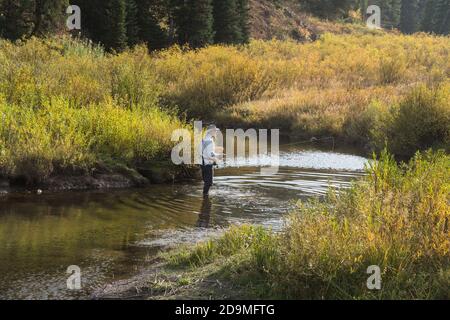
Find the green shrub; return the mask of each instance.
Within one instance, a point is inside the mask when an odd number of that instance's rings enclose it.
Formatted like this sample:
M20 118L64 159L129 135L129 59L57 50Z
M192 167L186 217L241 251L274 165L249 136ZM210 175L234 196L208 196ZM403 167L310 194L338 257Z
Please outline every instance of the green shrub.
M449 191L450 161L448 156L442 153L417 155L406 165L398 166L391 156L384 153L378 161L371 164L367 171L368 176L340 197L331 192L324 203L300 204L298 212L291 217L290 224L285 234L285 241L290 244L283 252L288 256L285 271L287 281L298 283L290 293L296 297L361 298L397 298L408 299L445 298L447 294L448 280L442 277L442 272L449 272L450 261L448 255L450 247L448 224L450 210L446 199ZM383 291L369 291L365 286L366 270L369 265L379 265L382 271ZM303 285L309 277L315 285L307 289Z
M125 53L111 58L110 66L111 70L111 95L120 105L130 107L140 105L138 106L149 108L157 105L163 88L155 69L152 59L148 54L146 46L135 47L132 51L123 52Z
M450 85L444 85L437 88L428 88L424 86L420 86L411 91L400 103L399 107L393 110L393 116L391 125L387 130L387 142L390 149L394 154L402 156L412 156L418 150L425 150L432 147L450 149Z
M29 182L44 180L54 172L65 171L79 171L86 172L104 159L114 159L132 166L140 162L158 158L167 158L173 144L170 140L172 131L184 126L180 121L156 108L151 109L138 107L127 109L120 107L113 102L105 102L101 104L75 108L64 98L53 98L37 108L27 108L0 102L1 125L0 130L0 158L2 170L5 174L27 177Z

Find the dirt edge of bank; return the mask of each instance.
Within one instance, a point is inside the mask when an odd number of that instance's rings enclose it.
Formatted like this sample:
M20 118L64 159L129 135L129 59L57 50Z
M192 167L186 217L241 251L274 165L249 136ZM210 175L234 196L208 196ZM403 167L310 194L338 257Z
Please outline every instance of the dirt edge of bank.
M119 166L112 168L98 168L89 173L73 174L55 174L41 181L36 182L21 176L0 177L0 197L10 194L25 192L32 192L41 193L45 191L50 192L84 191L89 190L123 189L127 188L144 187L155 184L173 183L198 178L198 169L194 166L176 166L169 163L161 162L135 168L131 168L124 166Z

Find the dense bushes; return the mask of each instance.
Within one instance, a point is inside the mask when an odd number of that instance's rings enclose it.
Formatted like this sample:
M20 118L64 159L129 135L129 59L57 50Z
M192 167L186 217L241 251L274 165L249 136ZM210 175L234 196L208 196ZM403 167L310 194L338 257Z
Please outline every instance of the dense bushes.
M162 95L192 116L212 116L220 110L229 115L229 108L233 105L261 99L267 100L275 96L279 97L285 91L303 91L316 88L320 90L342 88L352 94L353 89L365 89L376 86L395 85L399 87L419 82L433 84L445 80L448 76L450 68L448 60L450 45L448 38L425 36L371 35L359 36L340 36L326 35L318 42L307 44L302 44L286 41L254 41L248 46L236 49L232 47L214 46L196 51L184 51L173 49L164 52L157 59L157 73L162 75L165 91ZM385 96L383 90L379 90L379 94L372 97L372 100Z
M113 160L133 166L140 162L157 158L166 158L170 153L172 143L170 140L172 131L184 125L178 120L155 108L147 109L134 108L130 109L123 108L111 101L77 108L70 107L70 103L62 98L53 98L37 108L25 108L0 102L1 125L0 130L0 163L1 173L16 176L25 176L29 182L44 179L56 171L81 172L87 172L101 161L108 160Z
M70 101L72 106L80 106L92 103L99 103L112 98L124 106L139 105L147 107L156 106L161 89L153 69L152 60L144 47L138 47L133 50L116 56L105 54L102 49L87 42L76 41L69 38L42 40L33 38L25 43L20 43L16 45L6 41L0 41L0 89L8 103L15 103L25 107L36 106L46 99L55 96L61 96Z
M423 86L418 87L406 96L400 103L397 109L394 107L391 126L387 128L388 132L387 137L390 148L396 155L410 156L417 150L423 150L432 146L437 148L441 147L450 148L450 83L435 89L429 89Z
M331 299L449 299L448 289L450 278L450 235L449 224L450 212L448 203L450 166L450 157L442 153L430 153L418 154L407 164L398 165L386 152L382 157L367 168L367 176L354 184L352 188L342 193L331 190L324 201L313 200L305 203L299 202L298 207L288 219L287 228L279 234L257 227L232 228L223 238L202 243L194 248L173 252L166 257L170 265L202 267L213 262L216 267L212 268L215 277L221 274L225 281L231 281L233 286L240 285L247 289L246 298L252 294L260 298ZM366 285L368 277L367 268L373 264L381 268L382 290L369 290Z
M235 103L254 99L262 96L272 82L269 72L262 61L256 60L234 47L225 47L213 46L202 50L184 52L176 48L161 53L156 63L158 72L162 77L166 90L163 94L165 101L171 105L178 106L182 112L186 112L191 117L212 119L218 111L222 111Z
M402 158L412 157L417 150L425 150L432 147L436 149L442 148L449 150L450 146L450 83L443 83L436 87L429 88L423 85L408 90L401 98L393 99L389 102L384 101L374 101L365 109L361 113L354 116L348 121L347 134L356 135L366 133L366 138L372 149L380 150L386 147L394 154Z
M170 140L172 131L185 125L175 116L159 108L158 103L161 87L153 70L152 60L145 49L140 47L117 56L105 54L102 49L90 44L63 38L45 40L31 39L25 43L13 44L6 41L0 41L0 174L26 177L28 182L38 182L57 172L70 173L86 173L103 162L120 162L132 167L143 161L168 157L173 144Z
M448 223L449 211L447 200L449 190L450 158L442 153L434 154L429 153L417 156L407 165L398 165L389 155L383 154L379 162L373 162L367 171L367 177L341 196L331 192L324 203L313 202L308 204L300 204L296 213L291 217L290 224L282 241L287 243L285 271L290 273L285 279L291 283L297 283L292 288L291 294L299 297L362 298L416 299L439 298L448 298L449 265L450 261L448 256L450 248ZM366 268L371 265L379 265L382 271L382 291L368 291L366 285ZM312 287L308 288L307 282L318 284L321 289L316 291ZM303 270L306 275L298 274L293 270Z
M374 33L362 36L336 36L328 34L315 43L301 44L288 41L254 41L247 46L238 47L222 46L213 46L193 51L175 47L150 55L141 47L116 55L105 54L102 49L91 44L65 38L44 40L32 39L16 45L6 41L0 41L0 87L8 102L32 105L39 104L42 98L57 95L62 95L78 106L88 103L100 102L111 96L125 104L155 105L159 100L165 106L177 106L181 112L186 112L191 116L214 117L217 111L228 110L235 104L281 96L287 91L303 91L311 89L345 89L351 94L354 89L381 88L372 100L385 96L383 90L386 85L402 86L419 83L434 85L447 79L450 71L449 55L450 43L448 38L421 35L407 36Z
M0 91L3 122L0 139L2 171L24 173L34 162L29 174L49 175L55 167L77 166L85 167L102 157L124 157L129 161L130 146L139 146L130 153L148 158L168 147L169 129L182 124L170 115L178 109L178 115L217 121L228 127L248 126L283 129L283 133L306 137L331 135L377 149L387 146L396 153L409 156L417 150L433 146L448 147L449 108L448 87L450 42L448 38L422 35L404 36L376 32L358 36L336 36L328 34L313 43L303 44L287 41L254 41L244 47L212 46L197 50L187 50L177 47L151 54L143 46L115 55L105 53L102 48L91 43L68 38L34 39L16 43L0 40ZM76 119L95 115L107 122L109 114L115 117L123 130L116 131L114 139L102 140L96 131L89 131ZM155 121L153 127L161 129L150 137L138 136L139 130L129 133L135 125L146 126L148 121ZM9 114L19 114L14 130L4 124ZM57 133L53 133L50 122L63 123ZM152 151L141 148L146 143ZM62 141L55 143L54 134Z

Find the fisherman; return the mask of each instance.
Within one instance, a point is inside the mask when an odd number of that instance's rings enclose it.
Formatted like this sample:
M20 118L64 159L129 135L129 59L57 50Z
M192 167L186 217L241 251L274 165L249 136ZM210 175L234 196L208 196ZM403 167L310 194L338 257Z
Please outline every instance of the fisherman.
M209 195L209 191L213 183L213 167L218 163L219 158L223 155L216 153L216 147L215 140L217 136L217 132L219 131L215 125L211 125L207 128L205 136L201 144L202 163L201 168L203 182L204 180L203 196L206 197Z

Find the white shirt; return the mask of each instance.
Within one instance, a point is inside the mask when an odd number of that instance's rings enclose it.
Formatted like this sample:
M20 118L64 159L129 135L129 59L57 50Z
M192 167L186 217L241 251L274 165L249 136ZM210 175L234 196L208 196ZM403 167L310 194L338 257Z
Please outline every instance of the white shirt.
M216 146L214 140L210 135L206 135L202 142L201 146L202 150L202 158L204 162L205 165L213 165L217 160L217 156L219 155L215 152Z

